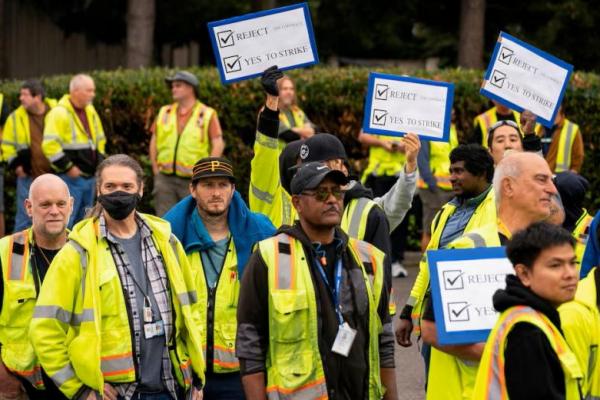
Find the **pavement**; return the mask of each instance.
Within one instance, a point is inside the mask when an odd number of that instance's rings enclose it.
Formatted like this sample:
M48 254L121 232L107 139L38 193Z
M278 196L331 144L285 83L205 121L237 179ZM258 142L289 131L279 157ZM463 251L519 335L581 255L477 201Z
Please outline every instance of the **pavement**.
M396 344L395 354L396 366L396 378L399 396L399 400L421 400L425 399L424 384L424 364L414 337L411 339L413 343L412 347L404 348ZM420 253L416 252L406 252L403 264L410 274L405 278L393 278L394 295L399 313L409 295L410 290L418 272L418 262L420 258ZM398 322L397 315L394 319L394 324Z

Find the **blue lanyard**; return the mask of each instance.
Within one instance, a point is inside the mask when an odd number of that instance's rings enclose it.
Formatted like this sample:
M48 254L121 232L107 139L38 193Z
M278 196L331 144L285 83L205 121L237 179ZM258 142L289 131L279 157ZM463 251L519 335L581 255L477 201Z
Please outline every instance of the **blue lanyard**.
M342 278L342 262L340 258L336 264L334 277L335 281L335 286L330 285L329 281L321 263L318 259L315 259L316 265L318 266L318 270L328 289L332 297L336 314L338 319L339 325L343 325L344 321L340 305L340 290Z

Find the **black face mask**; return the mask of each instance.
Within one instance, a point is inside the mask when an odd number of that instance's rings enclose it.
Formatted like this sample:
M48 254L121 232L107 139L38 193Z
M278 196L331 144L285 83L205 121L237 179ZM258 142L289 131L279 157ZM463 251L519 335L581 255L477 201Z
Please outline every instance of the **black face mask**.
M107 194L98 195L98 200L104 209L110 216L112 218L116 220L123 220L136 208L142 197L137 193L130 193L123 191L117 191Z

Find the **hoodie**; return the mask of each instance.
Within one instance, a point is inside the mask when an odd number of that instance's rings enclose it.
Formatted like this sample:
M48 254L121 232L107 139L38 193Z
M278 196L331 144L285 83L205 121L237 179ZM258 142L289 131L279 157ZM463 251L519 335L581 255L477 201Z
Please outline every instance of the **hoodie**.
M317 269L316 262L309 263L312 281L317 302L319 351L323 362L329 398L333 400L363 398L367 398L368 382L368 316L367 312L377 312L384 328L383 333L379 335L379 349L380 367L385 368L394 368L394 341L391 319L387 307L389 297L387 287L383 288L380 302L377 310L368 311L368 301L365 297L363 273L357 271L359 267L349 252L347 235L336 227L335 236L337 256L342 258L343 271L341 300L344 319L358 332L348 357L343 357L330 351L338 329L338 322L329 290ZM249 262L242 280L238 305L238 332L236 344L236 355L240 359L241 373L246 375L265 371L269 340L268 324L269 308L268 277L267 267L259 252L255 252ZM307 259L315 260L317 256L317 249L324 246L310 241L298 223L294 226L282 226L277 232L288 234L301 242Z
M252 246L259 241L272 236L275 232L275 228L265 215L251 212L246 205L239 192L235 191L228 210L228 224L236 251L239 277L243 274L244 268L252 251ZM168 211L163 218L169 222L173 233L181 242L187 254L197 251L201 251L216 246L205 227L197 211L197 205L195 199L191 196L187 196Z
M564 374L558 357L548 341L545 334L538 328L531 324L525 323L517 323L508 335L504 352L505 360L504 364L507 392L511 400L564 400L566 395ZM496 310L502 312L511 307L522 305L528 306L539 312L543 313L561 331L560 317L557 309L523 285L515 275L509 275L506 279L507 285L505 290L498 290L493 297L493 303Z

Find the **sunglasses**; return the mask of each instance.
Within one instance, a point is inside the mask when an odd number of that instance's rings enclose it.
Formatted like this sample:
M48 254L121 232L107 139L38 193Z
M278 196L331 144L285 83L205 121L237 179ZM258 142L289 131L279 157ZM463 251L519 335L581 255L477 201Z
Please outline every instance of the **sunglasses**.
M310 190L304 191L300 194L313 197L320 202L325 202L332 194L338 201L344 198L345 191L338 187L330 189L324 188L319 188L315 190Z
M512 127L516 129L520 132L520 128L518 124L515 122L511 120L500 120L492 125L487 132L491 133L501 126L508 126Z

